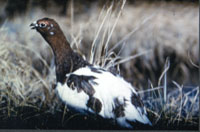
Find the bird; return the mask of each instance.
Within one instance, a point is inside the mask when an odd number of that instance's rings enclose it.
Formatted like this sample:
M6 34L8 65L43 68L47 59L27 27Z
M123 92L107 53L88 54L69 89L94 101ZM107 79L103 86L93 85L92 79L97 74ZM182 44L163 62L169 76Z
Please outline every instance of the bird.
M88 113L92 115L97 115L105 119L110 119L114 121L119 126L123 128L134 129L134 123L138 122L146 125L151 126L152 124L147 115L146 107L144 105L139 95L133 86L122 77L118 74L109 71L101 67L90 63L86 60L78 53L74 51L71 47L59 25L54 19L45 17L37 20L30 24L31 29L34 29L41 34L41 35L46 41L52 49L53 53L54 53L56 77L56 91L59 97L64 104L69 108L74 111L87 115Z

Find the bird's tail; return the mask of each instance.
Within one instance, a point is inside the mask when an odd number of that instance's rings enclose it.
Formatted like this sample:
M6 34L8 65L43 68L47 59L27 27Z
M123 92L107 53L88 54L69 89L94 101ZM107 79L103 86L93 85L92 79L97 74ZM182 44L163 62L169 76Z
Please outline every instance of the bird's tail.
M131 105L130 105L126 107L125 111L125 115L127 116L123 117L122 117L118 119L117 118L117 122L123 127L130 128L134 128L134 126L138 126L136 125L140 124L152 126L152 124L150 120L149 120L147 116L146 110L143 106L143 108L139 107L136 108L135 106Z

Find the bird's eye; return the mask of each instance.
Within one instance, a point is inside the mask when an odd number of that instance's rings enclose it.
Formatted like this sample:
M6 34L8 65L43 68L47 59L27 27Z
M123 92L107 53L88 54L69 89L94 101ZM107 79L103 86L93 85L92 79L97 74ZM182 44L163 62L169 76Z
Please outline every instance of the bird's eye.
M46 27L46 24L45 23L41 23L40 26L42 28Z

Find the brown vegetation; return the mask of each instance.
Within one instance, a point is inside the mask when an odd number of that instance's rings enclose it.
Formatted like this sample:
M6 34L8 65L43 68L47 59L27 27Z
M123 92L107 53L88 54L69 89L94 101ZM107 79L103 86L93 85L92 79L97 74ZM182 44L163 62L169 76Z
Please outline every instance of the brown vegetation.
M31 22L43 17L50 17L56 19L63 29L72 47L85 56L87 60L108 68L114 66L119 66L121 75L135 86L141 95L148 110L152 121L155 126L158 124L166 128L166 123L170 126L174 125L179 127L180 123L190 124L195 129L198 125L199 91L198 82L199 78L198 73L198 62L199 46L198 31L199 27L198 22L199 17L198 6L192 3L166 2L160 2L146 3L146 2L126 4L121 10L121 4L117 3L114 8L107 6L95 6L95 2L86 8L81 8L81 10L76 6L70 3L68 8L67 16L60 16L53 14L47 13L38 8L31 8L22 16L14 17L13 20L5 21L0 30L0 114L2 121L12 117L31 118L36 115L29 115L25 116L27 111L19 110L19 107L24 108L28 107L38 111L37 116L47 113L54 114L58 112L64 113L60 119L67 120L65 116L65 111L54 92L55 76L53 57L52 52L46 43L39 34L30 30L29 26ZM97 48L91 51L92 45ZM90 58L94 54L94 61ZM106 63L105 59L112 59ZM104 52L99 49L108 49ZM120 45L114 49L111 49L117 45ZM108 44L107 48L104 44ZM109 65L103 65L108 63Z

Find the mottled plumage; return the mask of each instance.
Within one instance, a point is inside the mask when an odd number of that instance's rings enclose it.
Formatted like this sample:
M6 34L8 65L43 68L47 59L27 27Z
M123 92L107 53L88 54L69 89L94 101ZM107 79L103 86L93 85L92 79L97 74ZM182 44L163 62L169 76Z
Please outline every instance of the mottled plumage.
M74 52L71 48L58 24L52 19L47 18L43 18L31 24L32 28L37 30L44 38L52 48L55 56L56 68L56 73L57 83L56 90L59 96L64 103L79 112L87 114L88 113L96 114L106 119L111 119L117 122L120 126L128 128L134 128L134 122L138 122L151 125L151 123L147 117L146 110L138 94L132 85L126 81L121 77L115 73L106 70L97 66L90 64L86 61L78 54Z

